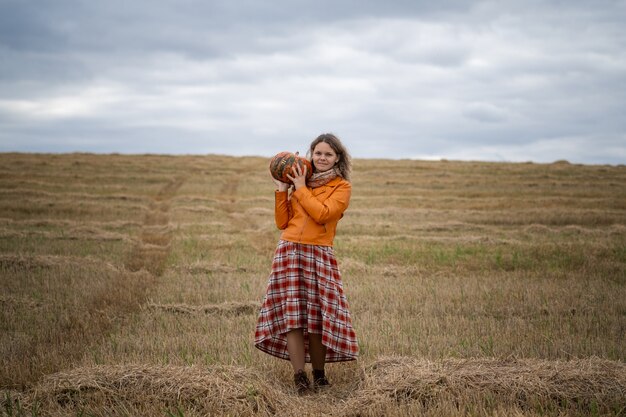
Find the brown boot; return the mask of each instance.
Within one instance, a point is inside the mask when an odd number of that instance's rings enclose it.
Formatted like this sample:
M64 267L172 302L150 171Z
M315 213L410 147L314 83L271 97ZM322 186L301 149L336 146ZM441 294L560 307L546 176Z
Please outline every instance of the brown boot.
M325 371L322 369L323 370L318 370L314 369L313 372L313 384L315 389L317 390L325 388L330 386L330 384L328 380L325 375Z
M310 383L308 378L306 374L303 370L300 370L294 374L294 381L296 389L299 395L305 394L309 389L310 387Z

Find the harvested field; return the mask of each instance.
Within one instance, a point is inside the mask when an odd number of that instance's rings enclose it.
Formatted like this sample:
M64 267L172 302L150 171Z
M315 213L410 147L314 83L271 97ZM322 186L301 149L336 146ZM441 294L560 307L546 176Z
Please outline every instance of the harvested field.
M273 218L273 185L266 174L267 159L251 157L66 154L62 155L0 154L0 413L8 415L139 415L188 416L220 415L447 416L626 415L626 167L556 164L354 160L353 199L339 226L335 247L361 350L359 361L327 366L333 388L303 397L294 395L289 364L269 357L252 347L254 327L278 235Z
M132 415L152 414L156 407L171 413L187 410L189 415L287 416L310 415L360 416L394 415L400 410L407 415L442 415L489 412L495 404L501 404L506 412L543 414L552 411L579 413L620 413L624 411L626 384L626 366L612 361L593 359L565 361L474 359L451 359L435 362L404 357L391 357L378 360L354 374L354 380L338 389L296 398L290 386L271 380L252 368L236 366L168 366L126 365L79 368L48 376L30 392L18 394L13 398L14 404L30 410L38 407L48 415L74 415L82 413L97 415L117 414L121 410Z

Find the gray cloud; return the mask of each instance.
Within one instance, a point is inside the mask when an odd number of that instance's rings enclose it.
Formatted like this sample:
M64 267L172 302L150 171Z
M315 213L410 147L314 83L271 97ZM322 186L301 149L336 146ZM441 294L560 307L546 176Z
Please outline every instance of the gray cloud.
M626 159L626 123L621 115L626 99L625 2L503 2L487 1L427 2L399 1L392 4L371 1L313 2L280 0L269 4L253 1L89 2L64 0L23 2L14 0L0 3L0 151L59 151L269 154L288 148L304 149L312 137L323 131L334 131L344 138L355 156L550 161L561 159L592 163L624 163Z

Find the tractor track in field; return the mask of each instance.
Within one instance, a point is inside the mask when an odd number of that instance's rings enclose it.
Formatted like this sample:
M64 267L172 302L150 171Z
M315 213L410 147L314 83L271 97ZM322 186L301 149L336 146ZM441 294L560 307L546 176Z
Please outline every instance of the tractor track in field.
M248 232L258 230L259 224L255 217L247 214L245 203L245 196L238 193L243 178L246 172L236 172L221 188L219 200L215 207L224 213L224 217L231 224L233 229L242 232Z
M176 177L164 184L150 202L149 208L144 217L140 232L126 259L125 266L127 270L134 272L144 269L155 276L160 276L164 272L166 260L171 248L170 244L172 237L169 214L170 202L186 179L182 177Z

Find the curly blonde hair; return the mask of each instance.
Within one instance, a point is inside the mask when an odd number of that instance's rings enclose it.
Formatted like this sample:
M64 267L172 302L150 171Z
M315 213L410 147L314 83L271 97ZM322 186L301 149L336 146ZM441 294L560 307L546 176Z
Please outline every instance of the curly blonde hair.
M328 144L338 156L338 160L336 167L339 175L349 182L352 168L352 163L350 154L337 136L331 133L325 133L318 136L311 144L306 156L311 162L314 149L319 143L323 142ZM313 170L315 173L315 168L313 165Z

